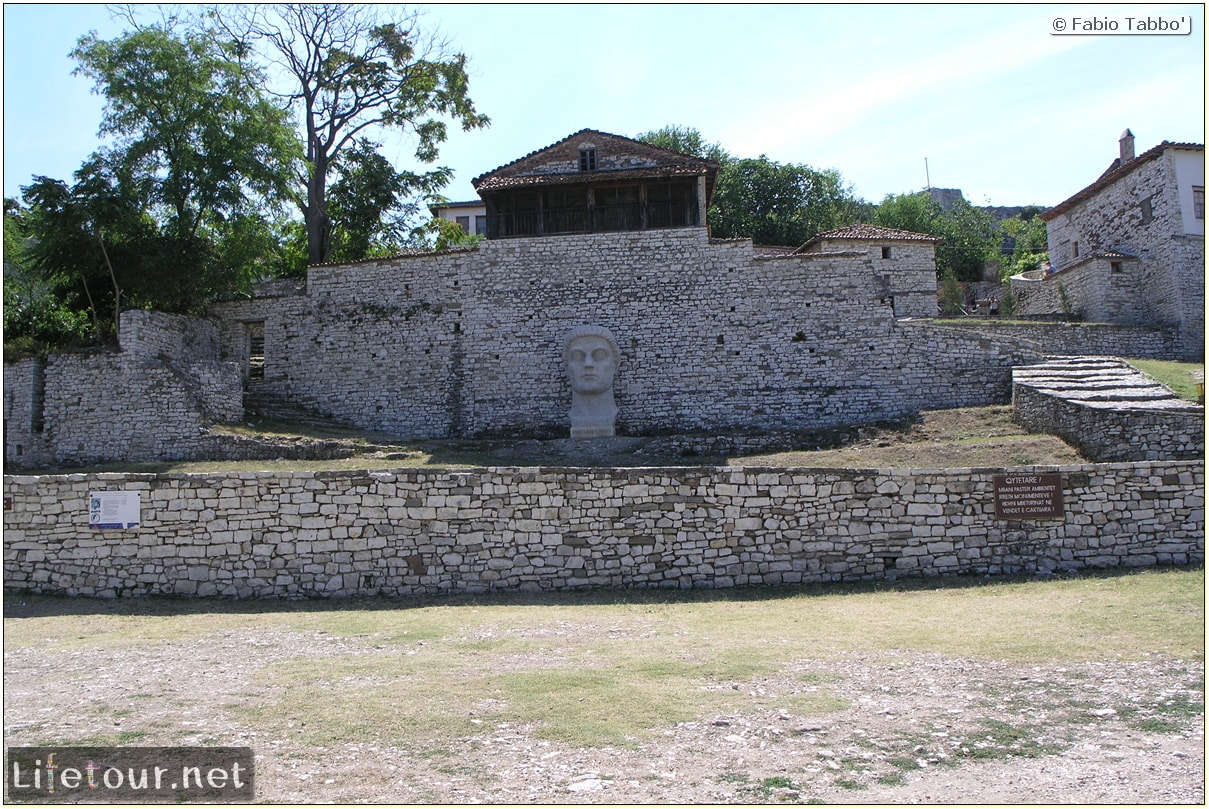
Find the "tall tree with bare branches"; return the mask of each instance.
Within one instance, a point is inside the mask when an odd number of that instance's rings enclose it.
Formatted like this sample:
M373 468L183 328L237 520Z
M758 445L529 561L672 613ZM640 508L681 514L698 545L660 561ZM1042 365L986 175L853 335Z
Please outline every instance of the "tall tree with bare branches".
M248 6L215 6L212 14L219 31L249 52L257 48L289 78L290 86L279 88L278 94L296 107L305 143L305 197L298 199L307 230L308 259L312 264L328 260L332 250L332 224L328 209L328 178L342 152L356 148L373 129L409 132L417 141L415 156L424 163L434 163L447 136L447 121L459 122L464 132L489 125L488 117L477 112L470 97L465 55L451 51L447 43L418 31L418 14L410 10L384 19L384 7L366 4L260 4Z

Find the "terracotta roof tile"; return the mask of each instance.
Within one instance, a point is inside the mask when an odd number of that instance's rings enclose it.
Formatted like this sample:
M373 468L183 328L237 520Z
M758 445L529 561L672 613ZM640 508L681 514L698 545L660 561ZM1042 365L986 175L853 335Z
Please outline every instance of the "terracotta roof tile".
M840 240L897 241L905 241L938 243L944 240L932 235L866 224L857 224L818 234L800 247L796 252L805 252L810 247L823 241Z

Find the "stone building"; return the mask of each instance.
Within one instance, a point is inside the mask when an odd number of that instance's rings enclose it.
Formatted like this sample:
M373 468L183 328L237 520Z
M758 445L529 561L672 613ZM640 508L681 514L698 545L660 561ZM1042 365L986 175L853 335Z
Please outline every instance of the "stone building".
M1204 145L1164 142L1136 156L1133 133L1126 129L1119 142L1119 155L1095 182L1041 215L1047 224L1049 256L1055 272L1014 277L1011 287L1019 302L1018 312L1025 315L1059 313L1094 322L1165 326L1177 331L1184 359L1203 359L1204 323Z
M895 315L899 317L933 317L937 314L935 248L942 239L930 235L864 224L856 224L817 235L795 251L796 255L855 254L865 256L885 284Z
M488 239L560 234L640 230L704 225L719 167L717 163L604 132L584 128L558 142L473 179L472 183L486 205Z
M430 206L430 211L434 217L455 223L467 234L486 236L487 230L487 222L486 207L481 200L451 202Z

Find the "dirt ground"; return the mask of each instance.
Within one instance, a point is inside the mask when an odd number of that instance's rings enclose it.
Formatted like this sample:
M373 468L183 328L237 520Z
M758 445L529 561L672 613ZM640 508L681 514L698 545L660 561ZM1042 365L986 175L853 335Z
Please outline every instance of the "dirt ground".
M9 747L75 740L74 744L251 746L255 752L258 803L560 803L564 804L691 803L1003 803L1204 804L1203 662L1149 656L1142 661L1037 666L909 652L817 658L804 648L782 672L739 682L708 683L750 697L750 708L663 727L625 747L579 747L544 739L532 726L506 723L467 705L475 732L427 743L317 743L299 722L268 728L254 720L255 709L281 697L265 683L264 672L283 661L320 661L358 656L408 653L362 639L249 625L187 641L159 640L117 648L88 649L87 642L4 646L4 734ZM843 447L804 452L679 460L680 464L714 463L883 467L939 467L1079 463L1078 453L1053 437L1024 435L1010 420L1010 407L926 413L912 424L862 429ZM552 442L502 443L440 450L455 459L493 457L502 465L567 463L577 448ZM816 688L844 701L842 709L803 715L771 706ZM650 464L641 441L591 462L621 465ZM10 595L5 604L6 623L42 614L43 607Z
M707 685L751 696L751 708L676 724L624 748L575 747L542 739L529 727L494 721L488 710L472 721L477 733L420 744L345 743L315 746L296 721L272 729L248 720L249 710L280 697L257 676L267 667L285 660L316 660L400 654L364 638L251 626L187 641L170 640L104 650L77 646L5 649L5 744L33 746L53 740L124 740L124 744L252 746L256 754L256 802L317 803L865 803L1204 803L1203 663L1147 656L1142 662L1101 662L1059 666L1020 665L905 652L815 660L807 649L776 675ZM801 716L773 706L782 697L822 688L846 702L846 709ZM11 597L6 609L10 621L40 612ZM518 659L504 665L535 665Z

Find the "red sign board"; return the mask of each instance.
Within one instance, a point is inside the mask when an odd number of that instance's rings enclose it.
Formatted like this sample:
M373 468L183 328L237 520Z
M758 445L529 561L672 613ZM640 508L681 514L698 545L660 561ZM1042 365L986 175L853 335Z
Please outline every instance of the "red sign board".
M993 476L995 515L998 520L1013 520L1059 518L1063 516L1063 482L1060 474L1026 474L997 475Z

